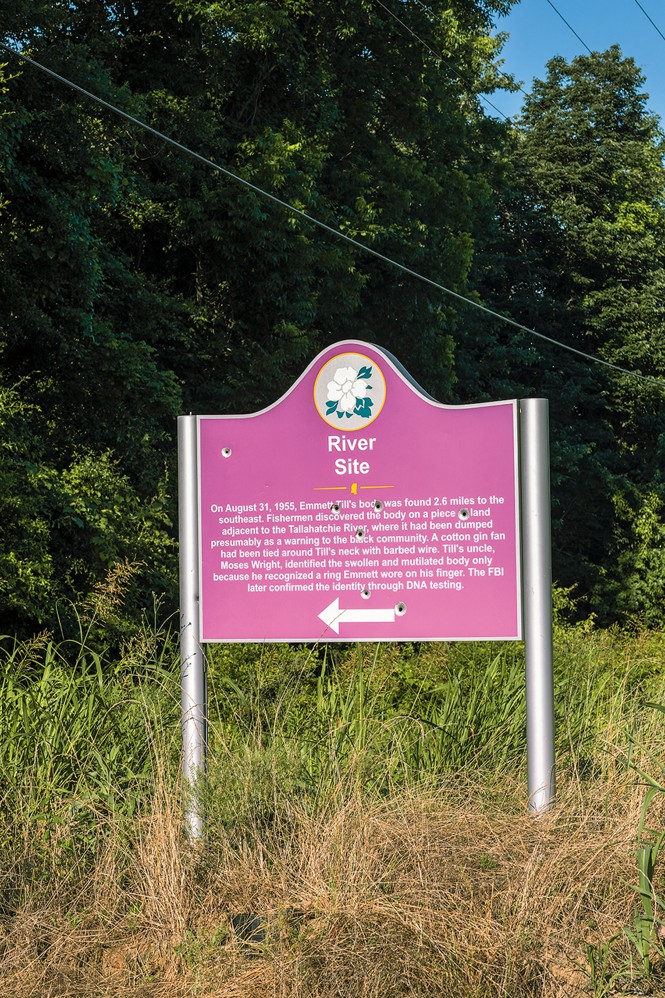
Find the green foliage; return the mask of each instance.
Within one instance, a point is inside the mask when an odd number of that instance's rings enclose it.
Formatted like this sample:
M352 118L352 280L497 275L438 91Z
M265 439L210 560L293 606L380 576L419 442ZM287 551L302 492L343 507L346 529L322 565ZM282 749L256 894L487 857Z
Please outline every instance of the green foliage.
M657 959L662 959L664 951L658 935L659 927L663 925L660 915L665 909L662 900L654 893L654 878L655 866L665 840L665 833L662 833L655 842L639 846L637 854L638 883L635 889L639 899L634 906L632 926L624 929L625 935L632 944L639 958L641 971L645 977L650 977L653 971L653 956L657 954Z
M615 604L622 614L636 626L658 626L661 619L665 595L665 525L663 521L663 500L659 494L653 491L644 493L638 500L640 504L637 510L623 497L618 497L615 501L617 519L621 532L621 539L618 557L618 572L611 582Z
M19 586L13 569L0 596L0 615L25 629L53 619L57 598L86 599L115 563L142 563L142 584L127 597L126 618L136 622L146 590L167 591L169 610L175 603L173 552L167 565L173 517L174 417L179 411L232 412L256 410L275 400L321 347L349 335L383 342L428 388L446 398L453 378L453 337L459 323L455 307L347 244L342 244L143 132L135 130L24 65L2 78L0 154L0 284L0 383L19 387L31 440L40 441L35 484L17 476L14 488L34 497L40 531L30 582ZM492 211L484 169L492 160L500 128L484 119L476 94L497 86L495 59L501 44L487 36L493 14L506 8L507 0L404 6L401 16L413 32L443 54L437 61L376 4L301 0L265 3L140 0L133 4L19 2L0 13L0 33L65 75L328 224L465 291L477 230ZM22 549L18 531L6 528L6 552Z
M280 807L274 788L317 806L343 784L385 795L395 788L472 771L490 780L498 772L525 780L526 739L525 664L519 645L452 644L331 648L316 654L281 646L215 646L210 649L211 716L210 733L211 767L210 804L212 820L230 832L244 825L249 815L270 825ZM616 750L625 744L627 709L635 732L644 731L649 718L644 703L663 689L660 661L663 647L656 637L643 647L617 632L598 631L590 620L585 624L557 626L555 641L555 700L558 767L586 777L606 775L616 766Z
M210 775L204 794L212 826L233 837L274 826L285 800L297 798L305 808L323 807L341 791L380 796L424 782L464 779L464 772L492 785L500 777L525 784L525 702L523 657L517 646L468 645L355 646L312 653L291 647L215 646L210 657ZM29 796L36 821L45 831L61 807L72 806L82 836L87 822L114 813L130 814L148 804L143 796L153 778L156 747L172 768L161 777L172 781L178 772L180 711L176 640L148 623L116 654L100 655L91 642L92 625L81 619L79 638L60 642L45 634L27 643L5 639L0 649L0 778L7 789L3 806L8 808L17 793ZM577 627L559 627L555 643L556 752L560 772L575 771L577 779L597 777L628 766L616 759L627 738L648 746L653 728L648 699L662 697L662 636L629 637ZM650 779L654 794L661 785L659 774Z
M498 215L476 264L481 288L515 319L575 348L654 377L662 376L664 352L662 294L665 273L663 137L656 118L648 110L643 78L634 62L614 46L606 52L550 61L546 79L534 83L513 136L505 148L506 166L497 186ZM521 333L497 327L484 333L480 350L473 347L464 367L472 383L489 398L499 385L507 395L541 395L551 399L554 576L566 587L577 584L601 622L638 616L653 623L658 619L659 567L635 532L648 507L654 515L653 530L658 533L660 516L655 510L662 497L662 441L665 428L662 390L603 369Z
M175 416L182 411L226 413L262 409L289 386L318 349L347 335L383 344L436 398L462 402L537 394L551 397L555 576L565 588L575 584L601 622L630 618L657 625L662 619L662 573L658 551L662 520L665 419L660 390L591 365L460 305L318 229L17 62L0 69L0 379L8 412L3 433L13 455L5 474L7 515L1 537L0 621L25 633L56 620L58 603L90 599L105 577L126 562L138 566L119 630L135 628L152 592L166 593L165 611L175 609ZM489 36L493 18L510 5L504 0L401 4L400 23L373 2L141 0L133 4L20 2L0 12L0 33L77 82L293 205L463 294L477 294L519 321L612 362L658 376L663 369L664 181L661 131L647 107L640 71L617 47L568 61L556 57L528 97L516 129L486 115L477 95L507 85L496 64L502 41Z
M0 451L3 457L0 473L0 620L6 630L34 624L51 626L69 616L68 607L74 595L92 595L97 587L122 564L131 561L137 566L123 596L127 607L147 606L153 585L163 591L173 584L173 545L168 530L170 523L165 479L158 483L158 493L147 501L141 498L110 453L79 452L59 470L48 462L45 444L35 434L34 423L42 414L21 398L21 386L0 390Z
M516 931L539 934L545 904L550 925L575 955L591 911L601 926L627 920L631 897L617 882L616 853L626 853L626 810L635 796L635 775L650 782L639 840L635 919L625 933L587 942L587 973L593 994L606 998L616 987L657 982L661 901L654 883L662 841L646 829L646 811L662 791L662 722L644 700L663 697L663 632L636 635L560 626L555 637L560 783L567 788L561 806L537 823L525 817L523 660L511 647L479 644L339 647L317 654L288 647L215 646L210 664L212 682L210 775L204 790L210 836L206 850L181 845L182 816L178 806L179 704L176 641L148 626L117 655L101 657L89 644L85 627L77 641L3 642L0 651L0 730L0 840L3 862L0 914L9 920L25 909L41 928L50 925L36 899L57 896L68 937L89 939L88 904L98 905L103 944L114 927L144 936L149 922L163 947L164 925L177 926L171 937L183 960L197 962L199 943L219 929L211 972L218 983L227 912L260 911L268 918L304 899L305 912L327 925L331 894L346 910L358 902L365 930L370 903L381 913L402 896L412 911L414 892L432 858L436 872L431 893L435 924L441 921L441 899L447 890L464 907L481 896L476 925L499 895L505 904L489 927L486 948L475 958L472 993L478 994L478 968L496 947L498 926L511 919L505 947L515 944ZM271 849L279 844L294 864L288 890L258 892L268 871L279 880L286 868ZM200 923L201 902L217 892L221 917ZM459 910L448 920L442 937L458 940ZM530 916L515 923L514 897L530 905ZM447 728L425 723L427 709L446 717ZM540 878L526 888L523 870L538 866ZM415 843L414 861L400 867L400 856ZM629 731L633 748L629 760L619 756ZM233 856L235 884L219 863ZM371 863L361 865L363 842L371 848ZM184 884L192 887L187 909L182 905ZM122 897L112 893L114 878L122 880ZM93 881L84 894L82 875ZM80 965L89 976L92 958ZM638 959L626 960L631 945Z
M631 59L623 57L616 46L605 52L576 58L569 64L560 58L551 60L547 80L536 84L524 107L520 153L532 200L556 220L556 228L549 225L542 245L549 272L548 283L568 305L569 319L566 341L630 368L657 376L663 369L662 285L665 276L662 141L656 118L648 112L641 74ZM583 492L587 514L576 525L569 516L565 527L602 570L595 584L595 604L607 615L606 606L618 595L613 611L637 607L640 595L631 576L643 574L644 558L630 563L626 548L644 504L654 506L645 489L660 491L659 439L665 428L661 391L622 377L597 385L592 424L587 415L585 431L593 448L585 462L596 469ZM605 526L605 538L596 536L593 549L583 537L591 517ZM642 612L653 622L653 603L642 604ZM615 498L611 507L607 502L608 493Z
M175 570L171 537L172 505L167 493L173 424L181 397L174 375L158 357L155 333L170 321L158 296L136 279L122 250L110 241L109 220L127 195L128 185L122 165L122 145L95 114L73 102L59 99L19 72L2 94L4 119L0 148L3 206L0 216L0 278L4 291L0 308L1 444L6 454L2 500L4 508L0 557L4 568L0 602L0 620L6 630L26 632L45 624L54 626L67 603L87 597L124 560L143 564L143 577L127 595L126 620L137 626L147 591L173 592ZM72 46L69 67L73 73L82 70L84 52ZM89 83L104 90L103 73Z
M623 934L630 944L638 962L636 969L632 959L617 964L612 958L612 949L620 937L616 936L596 945L587 944L588 973L596 995L607 996L619 982L630 981L645 982L648 989L654 977L661 972L665 949L663 942L665 926L665 902L656 890L656 866L660 866L665 840L665 832L647 828L646 824L654 801L665 792L662 760L651 751L648 743L633 731L629 733L629 751L628 762L647 789L642 805L637 833L637 884L632 887L636 897L633 907L632 924L624 927ZM661 714L665 713L665 707L657 703L647 703L646 707Z
M33 820L47 832L60 806L70 804L83 831L87 822L102 814L111 815L118 811L131 813L140 808L147 778L152 772L156 740L170 739L178 730L179 699L174 688L174 646L169 637L146 625L140 634L133 638L117 661L107 661L90 644L90 627L82 625L78 639L55 641L45 633L25 642L4 638L0 649L0 779L5 790L1 807L10 809L17 794L34 809Z

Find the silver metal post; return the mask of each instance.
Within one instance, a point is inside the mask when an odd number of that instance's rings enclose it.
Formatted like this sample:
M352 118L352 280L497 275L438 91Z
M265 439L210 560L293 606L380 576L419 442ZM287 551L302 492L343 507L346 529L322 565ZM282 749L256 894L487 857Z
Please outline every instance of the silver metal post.
M524 621L526 661L527 752L529 811L536 814L543 812L553 803L555 792L554 719L552 626L551 516L549 442L549 405L547 399L531 399L520 400L520 449L521 467Z
M187 797L185 815L186 833L193 839L201 839L204 833L204 822L201 803L196 787L197 779L206 772L207 706L206 662L200 639L199 611L198 488L197 427L195 415L178 417L179 552L180 582L180 639L183 775Z

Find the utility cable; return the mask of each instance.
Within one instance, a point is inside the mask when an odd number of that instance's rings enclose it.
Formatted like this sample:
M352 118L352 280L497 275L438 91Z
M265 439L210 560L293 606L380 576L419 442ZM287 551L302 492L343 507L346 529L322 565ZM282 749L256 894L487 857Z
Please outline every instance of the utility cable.
M551 0L545 0L549 5L561 19L564 23L578 40L584 47L591 56L592 51L589 47L557 8Z
M399 17L381 0L373 0L422 45L437 61L444 62L452 71L459 81L470 87L469 81L464 78L455 68L448 63L443 54L435 50L404 21ZM488 98L483 94L479 94L479 99L493 109L504 121L508 121L508 117ZM526 96L525 92L520 85L518 89ZM424 9L432 13L429 9L420 4Z
M433 54L436 55L434 51L425 41L412 31L404 22L397 18L381 0L374 0L374 2L378 4L389 13L408 31L419 41ZM606 172L601 172L594 168L594 175L597 179L610 184L613 180L613 176ZM434 12L430 8L425 6L420 0L415 0L421 8L434 16ZM508 123L508 118L492 104L491 105L501 116ZM591 54L591 51L581 38L571 29ZM522 87L519 87L520 92L528 99L529 95L524 91ZM559 16L562 16L552 3L550 4ZM467 82L459 74L458 77L463 82ZM564 19L564 23L569 27L568 23ZM551 0L547 0L548 4Z
M635 2L639 8L663 40L665 41L665 36L663 33L653 20L639 1L640 0L635 0Z
M418 6L424 11L433 17L437 16L435 12L431 8L427 6L420 0L415 0ZM504 79L510 82L514 82L514 78L507 73L504 73ZM525 96L528 96L526 92L521 85L517 84L517 90ZM458 75L458 77L462 82L466 82L468 86L468 81L463 79L464 78ZM503 114L502 117L506 118Z
M0 48L96 103L168 144L301 218L366 253L459 301L519 330L583 358L639 380L665 388L665 381L641 374L552 338L453 290L361 242L322 221L179 142L176 140L28 56L0 41Z

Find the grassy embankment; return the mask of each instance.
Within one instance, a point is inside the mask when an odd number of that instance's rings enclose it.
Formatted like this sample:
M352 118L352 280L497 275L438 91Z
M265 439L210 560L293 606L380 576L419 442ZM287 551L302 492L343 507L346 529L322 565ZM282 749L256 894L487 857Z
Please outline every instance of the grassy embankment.
M559 799L551 813L537 820L526 816L523 661L519 645L352 646L323 649L216 647L211 654L211 760L207 802L210 832L206 847L193 848L181 839L177 644L147 628L115 661L103 661L81 641L57 644L46 636L27 643L5 641L0 659L0 839L0 995L21 998L105 996L350 996L447 995L471 998L665 993L660 967L657 918L652 924L649 907L665 866L639 829L645 778L665 779L665 718L649 703L665 703L664 634L631 635L560 626L556 632L556 685ZM665 830L665 796L654 791L645 827Z

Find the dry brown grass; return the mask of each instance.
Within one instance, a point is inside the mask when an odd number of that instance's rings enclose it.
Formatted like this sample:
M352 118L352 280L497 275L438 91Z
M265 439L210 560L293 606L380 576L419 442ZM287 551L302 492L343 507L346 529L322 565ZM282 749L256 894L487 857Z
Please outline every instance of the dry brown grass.
M636 880L635 843L642 792L632 785L563 785L556 808L537 820L524 814L521 784L475 785L466 778L443 787L397 792L385 799L368 801L354 791L344 791L313 815L292 799L270 831L231 838L220 833L203 848L195 849L181 840L181 815L167 792L157 793L151 812L129 828L118 827L98 848L95 861L78 868L55 862L47 876L37 877L5 907L0 944L0 995L10 998L94 998L124 996L228 998L430 996L571 998L592 993L586 973L585 941L606 942L630 921ZM615 942L617 961L629 957L627 941ZM664 827L665 813L653 813L651 822ZM26 863L26 844L12 859ZM6 854L2 874L10 877L10 856Z

